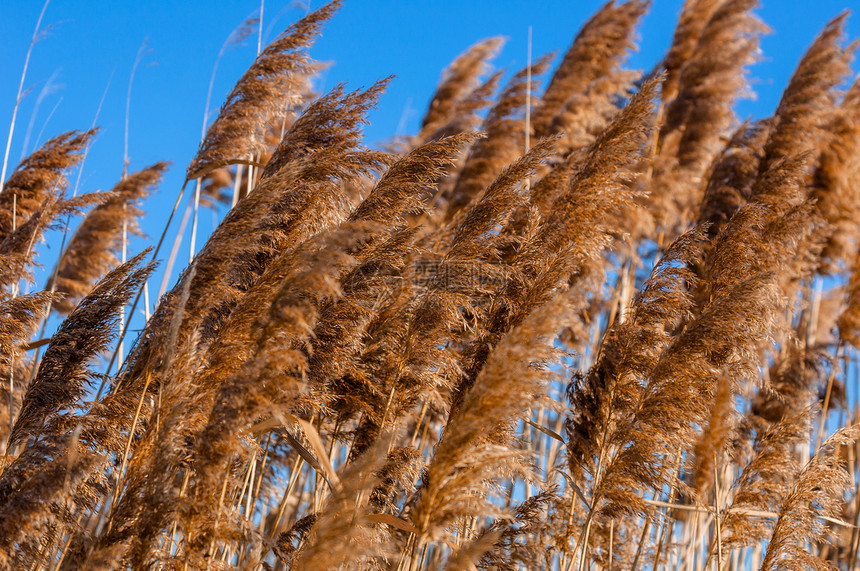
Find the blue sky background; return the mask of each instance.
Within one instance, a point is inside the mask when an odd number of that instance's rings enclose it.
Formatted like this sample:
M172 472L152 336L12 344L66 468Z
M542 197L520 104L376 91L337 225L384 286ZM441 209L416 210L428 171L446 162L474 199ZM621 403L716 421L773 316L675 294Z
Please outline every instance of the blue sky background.
M259 12L259 1L187 0L137 1L51 0L42 25L51 28L34 49L25 84L31 91L21 105L11 152L10 173L21 156L29 124L34 124L26 151L66 130L88 128L110 81L98 124L103 130L91 149L83 171L81 191L108 190L119 179L122 169L126 92L135 57L145 39L150 49L135 77L131 101L129 142L130 170L137 170L164 159L173 164L158 192L145 207L148 214L142 225L151 238L156 240L183 181L185 169L198 147L205 100L213 64L224 41L238 24ZM557 49L560 57L586 19L604 3L596 0L515 1L347 0L311 51L313 58L334 64L322 75L321 92L343 81L353 88L368 86L381 77L397 75L366 130L369 146L398 133L415 133L443 68L459 53L479 39L500 34L510 38L495 65L514 71L526 65L528 26L533 26L533 58ZM860 8L856 0L764 0L758 14L774 31L762 40L762 61L752 68L751 78L758 99L738 104L740 118L769 116L800 57L827 21L847 8ZM33 30L43 4L41 0L5 0L0 7L0 79L0 149L4 148L20 75ZM668 48L682 0L655 0L640 29L640 49L629 61L632 68L651 70ZM223 57L216 76L211 108L217 109L236 80L256 57L256 34ZM264 11L264 45L307 11L304 6L287 1L267 0ZM50 270L59 242L57 235L41 247L41 262ZM200 224L201 246L212 227L214 218L206 211ZM860 36L860 16L849 18L848 33L851 38ZM40 95L49 79L54 86L37 106ZM139 239L130 245L133 254L147 243ZM187 237L178 263L187 260Z

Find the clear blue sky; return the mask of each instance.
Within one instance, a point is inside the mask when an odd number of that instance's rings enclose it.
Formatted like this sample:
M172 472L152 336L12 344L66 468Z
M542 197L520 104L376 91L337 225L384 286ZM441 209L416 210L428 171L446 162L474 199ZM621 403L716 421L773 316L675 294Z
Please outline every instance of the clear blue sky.
M98 123L103 129L84 166L82 191L108 190L121 175L126 92L134 59L145 38L151 50L136 74L131 102L129 145L131 171L164 159L174 163L157 195L148 202L144 230L156 240L183 180L185 169L199 142L203 108L213 64L224 40L239 23L259 10L258 0L112 0L51 0L43 23L51 29L35 48L25 85L32 90L22 103L12 147L12 167L19 160L29 124L33 122L28 151L44 128L40 142L65 130L89 128L109 80L110 85ZM596 0L511 1L347 0L310 53L315 59L333 62L319 89L324 91L341 81L357 89L391 74L397 75L366 130L369 145L393 135L405 116L405 133L414 133L443 68L460 52L479 39L498 34L510 38L496 64L515 71L526 63L528 25L533 27L533 55L565 50L584 21L603 4ZM855 0L764 0L758 14L774 31L762 41L763 60L751 70L757 101L743 101L738 108L741 117L762 117L772 113L781 92L803 52L827 21L847 8L860 6ZM7 0L0 5L0 36L3 40L0 67L0 146L5 143L19 78L32 32L43 4L42 0ZM650 70L660 59L671 39L682 0L655 0L640 29L640 51L631 58L630 67ZM217 109L238 77L253 60L256 50L256 35L225 56L217 71L212 106ZM264 11L264 44L305 13L305 8L285 0L267 0ZM849 37L860 36L860 15L848 19ZM33 116L40 93L50 78L55 86L44 98ZM56 252L42 246L42 262L49 267ZM212 217L204 215L200 230L204 236L211 230ZM136 253L145 243L136 240L131 249ZM186 245L180 260L187 259Z

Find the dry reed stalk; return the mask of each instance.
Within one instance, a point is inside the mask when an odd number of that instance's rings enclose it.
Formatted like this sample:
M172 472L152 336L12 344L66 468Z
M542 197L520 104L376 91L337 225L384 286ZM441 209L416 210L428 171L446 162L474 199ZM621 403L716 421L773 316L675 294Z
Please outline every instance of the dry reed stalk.
M9 156L11 148L18 110L21 102L24 96L24 86L30 59L35 45L39 39L42 20L49 4L50 0L46 0L43 6L36 24L27 53L21 75L10 124L9 132L7 138L2 167L0 170L0 184L5 183Z

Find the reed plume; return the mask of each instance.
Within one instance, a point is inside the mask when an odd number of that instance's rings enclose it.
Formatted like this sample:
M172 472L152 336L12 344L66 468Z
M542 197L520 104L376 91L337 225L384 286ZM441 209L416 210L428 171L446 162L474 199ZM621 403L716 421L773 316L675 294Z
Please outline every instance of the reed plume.
M707 228L710 236L715 237L737 210L748 202L752 191L752 186L759 172L759 165L764 155L764 145L768 138L772 126L770 121L765 120L752 123L745 123L738 128L714 164L705 190L699 215L699 224L708 224Z
M217 513L221 514L221 523L214 523L224 534L229 528L228 516L218 500L225 468L230 456L242 447L242 437L255 421L268 414L293 414L291 407L300 393L307 390L303 385L307 367L307 358L302 349L310 342L309 338L319 317L319 307L326 299L335 299L341 295L335 277L356 262L347 252L364 237L359 228L347 227L313 241L299 251L293 265L296 269L285 277L266 314L254 324L258 332L255 352L221 387L205 427L197 437L198 446L194 464L196 483L190 494L194 513L208 519ZM190 522L186 528L197 532L188 538L191 549L197 544L206 548L214 536L206 533L208 525L202 522Z
M633 35L637 23L647 10L649 2L642 0L629 0L621 4L616 4L615 0L610 0L583 26L553 75L532 118L535 136L539 138L552 134L553 119L563 110L566 103L574 96L585 93L592 83L618 73L618 67L624 60L628 51L634 48Z
M729 547L754 544L773 532L773 521L757 516L755 512L771 513L778 512L790 489L793 477L797 474L799 467L793 449L808 438L810 410L804 409L792 415L787 415L761 433L747 456L747 462L731 487L732 500L722 523L725 535L725 545Z
M50 194L28 220L9 233L0 244L0 258L4 262L0 269L0 286L11 287L12 292L5 292L1 295L16 294L21 281L33 283L34 279L33 271L39 266L37 261L38 253L37 247L47 231L56 225L56 221L64 216L68 219L71 215L80 215L86 207L101 203L106 197L104 193L90 193L67 199L60 188L55 194Z
M719 5L700 32L694 51L690 53L677 72L677 88L673 82L668 88L678 93L670 93L664 84L663 98L665 118L659 132L653 176L651 201L656 202L658 224L666 231L677 223L684 227L689 219L697 214L692 211L701 202L707 170L723 146L723 140L736 122L733 107L736 98L746 92L746 68L757 60L759 37L768 30L752 12L757 6L756 0L732 0ZM667 71L667 81L672 81Z
M24 448L0 475L0 526L2 530L6 566L13 560L31 562L38 559L38 542L33 539L44 533L53 534L75 508L91 507L104 492L105 483L99 467L103 469L106 459L100 452L89 447L89 437L76 415L94 373L88 368L95 356L107 346L115 329L119 310L154 269L154 263L141 264L148 251L144 251L108 274L68 317L53 337L41 361L35 378L26 388L21 407L9 436L9 445Z
M455 59L444 72L421 123L421 129L416 138L420 143L444 135L443 129L450 129L450 124L457 124L457 131L468 130L469 124L459 124L463 120L468 121L470 114L488 104L486 98L490 96L498 79L497 75L482 83L480 79L489 69L489 63L499 52L504 42L502 36L486 39L473 45Z
M349 569L370 568L373 557L383 559L390 553L379 524L374 524L373 512L368 499L372 491L379 481L377 473L385 458L383 446L375 446L349 464L342 474L341 483L333 492L317 517L309 537L296 557L294 564L296 568L320 571L341 567Z
M412 514L412 521L424 540L438 540L445 527L458 518L467 518L478 514L495 512L496 508L483 499L488 484L527 468L527 458L522 452L511 446L509 432L512 422L522 418L530 403L540 398L553 374L547 367L555 353L552 342L564 319L569 302L563 292L550 302L535 311L517 327L511 330L493 350L479 376L464 397L461 405L452 416L427 468L427 473ZM459 459L465 455L473 459L469 466L463 466ZM489 551L491 543L484 548Z
M306 50L319 34L322 26L340 6L340 0L334 0L313 12L291 26L260 53L252 65L238 81L224 103L218 117L209 127L197 154L188 166L186 180L198 179L215 169L231 164L242 163L254 164L254 154L265 149L264 142L265 134L270 124L280 123L290 102L283 99L284 95L293 95L302 92L294 86L301 83L303 77L314 72L315 64L307 55Z
M117 323L119 310L126 304L137 289L154 269L153 263L139 267L148 251L144 251L106 275L93 290L75 309L52 337L33 382L28 386L24 395L21 408L9 437L10 445L16 445L37 434L53 416L66 412L71 412L86 392L86 383L91 379L89 365L92 359L108 345Z
M816 209L829 226L827 241L822 254L825 270L835 271L837 265L850 266L852 254L860 243L858 238L857 211L858 198L857 191L860 178L860 87L860 80L856 80L845 96L829 129L832 138L823 150L813 180L811 196L817 200Z
M66 187L66 171L79 163L85 148L96 134L96 130L82 132L70 131L51 139L24 160L3 184L3 188L0 192L0 241L5 240L15 228L23 225L35 213L40 209L45 201Z
M266 270L278 253L310 236L326 224L327 215L345 217L349 204L338 185L340 180L358 177L387 163L389 157L381 152L358 150L364 113L376 102L385 85L383 81L369 90L346 94L340 86L310 106L285 134L281 152L276 151L257 188L231 210L197 255L193 264L194 272L186 272L159 305L154 314L150 333L129 357L130 363L127 376L120 382L138 383L143 379L142 370L163 358L161 342L169 331L172 318L180 309L176 304L187 286L189 292L187 305L181 309L180 339L188 339L190 332L202 326L198 340L208 345L234 306ZM315 124L328 125L328 129L314 129Z
M45 317L51 303L57 297L45 291L32 294L22 295L0 301L2 318L0 318L0 371L2 371L2 388L0 392L0 418L5 418L9 420L0 429L0 438L4 443L8 441L15 411L20 409L20 401L26 376L29 370L24 349L27 341L36 331L39 321Z
M762 566L763 570L812 568L827 569L832 567L808 552L804 547L805 543L822 541L827 535L827 531L821 520L822 516L832 518L840 514L842 492L852 484L838 454L840 447L852 444L858 437L858 426L852 425L841 428L828 438L816 454L798 475L779 513Z
M633 193L627 184L635 177L630 169L640 155L651 116L651 107L658 83L647 82L610 126L589 148L587 155L566 186L553 202L552 213L520 249L512 263L516 278L505 282L485 334L465 349L465 372L460 381L454 403L470 387L488 354L489 350L507 330L523 319L529 312L547 301L555 290L576 274L584 275L587 267L611 241L609 234L614 231L613 218L624 205L632 205Z
M532 75L539 76L545 72L549 64L549 57L543 57L533 64L530 69L520 70L509 82L499 96L496 104L490 109L484 122L485 137L480 139L473 145L452 189L445 211L448 219L474 199L491 183L504 167L515 159L525 144L525 119L527 100L527 91L536 91L538 82L528 80Z
M679 89L681 69L684 65L694 54L703 31L718 8L723 4L725 0L685 0L674 33L671 44L660 66L665 69L666 77L664 88L664 97L667 102L675 98Z
M475 139L475 134L464 134L448 137L420 146L393 164L382 176L368 195L348 216L350 222L371 222L379 225L383 230L356 253L360 264L341 278L343 297L323 308L320 322L315 329L309 374L313 382L325 385L328 380L358 375L345 372L366 342L362 338L377 310L380 296L384 295L392 280L403 272L411 253L410 245L415 241L415 231L399 230L406 222L407 215L422 212L426 207L427 190L432 190L465 146ZM332 382L333 399L342 398ZM341 393L354 395L354 387Z
M141 171L131 174L112 189L108 198L89 212L69 241L46 288L64 295L61 301L54 304L54 309L62 314L67 314L77 306L80 299L90 291L97 280L119 263L118 254L121 249L124 233L142 236L137 220L143 213L137 206L159 182L167 167L167 163L158 163Z
M843 30L847 12L829 22L805 53L784 92L774 115L775 127L765 147L765 156L760 168L761 172L770 169L774 163L792 156L807 154L810 162L816 153L829 138L827 131L838 109L837 103L839 92L835 89L850 73L850 65L857 43L842 47Z

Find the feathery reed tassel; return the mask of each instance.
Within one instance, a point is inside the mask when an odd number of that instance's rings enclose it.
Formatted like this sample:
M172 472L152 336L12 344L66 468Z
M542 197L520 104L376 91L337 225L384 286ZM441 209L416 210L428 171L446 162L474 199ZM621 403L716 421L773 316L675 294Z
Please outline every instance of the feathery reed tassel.
M860 226L856 222L860 216L860 78L858 78L844 97L836 118L830 129L832 138L822 152L813 180L811 195L816 201L816 209L828 225L828 236L822 255L822 271L835 272L840 266L850 266L851 257L860 245Z
M537 143L524 155L503 170L459 219L454 221L450 246L446 259L466 259L478 257L479 250L485 248L485 242L498 225L505 223L516 207L522 205L526 200L526 190L519 185L536 170L552 153L559 137L544 138Z
M164 339L169 335L185 336L197 330L195 341L205 353L206 367L194 382L197 386L190 404L205 417L214 408L219 391L234 385L242 366L253 357L258 333L257 322L265 318L268 310L286 280L296 272L296 249L308 239L336 223L347 212L341 191L341 181L381 167L380 154L354 148L359 133L356 127L344 134L340 144L311 152L309 156L302 156L261 182L263 187L242 200L254 208L271 202L264 212L270 219L261 221L242 220L253 209L235 208L201 253L191 272L177 286L176 298L171 302L182 317L179 325L161 325L157 335ZM170 354L157 344L146 348L150 352L158 351L155 358L143 352L138 353L135 367L122 380L116 392L140 391L148 370L168 365ZM232 291L211 291L205 281L198 281L199 272L217 267L234 268L238 277L244 272L251 274L243 286ZM263 235L246 238L247 250L236 233L260 227L272 229ZM228 256L214 244L230 235L234 236L231 247L233 255ZM156 370L153 386L172 380ZM379 91L353 97L357 106ZM208 499L209 488L205 480L201 485L201 493ZM213 274L222 284L234 276ZM218 310L212 315L199 314L209 308ZM205 546L193 543L198 556ZM221 466L221 459L212 458L213 466ZM347 120L354 116L347 112L340 114ZM200 514L191 506L192 518ZM175 453L186 454L186 445ZM337 97L328 104L336 108ZM208 306L214 298L222 301ZM296 347L292 354L300 354L300 348ZM254 262L249 272L248 261ZM275 190L282 192L279 200Z
M716 160L711 171L700 208L699 224L706 224L709 237L715 237L739 208L746 204L759 171L759 164L764 155L764 145L770 133L771 122L766 120L752 123L745 123L738 128L720 155Z
M495 544L480 560L479 569L491 568L503 571L515 571L522 566L529 569L549 566L548 554L542 542L545 533L550 526L549 521L552 517L554 504L559 498L556 493L556 489L553 487L527 499L514 509L512 521L497 520L490 529L498 533Z
M303 348L308 344L319 315L319 307L325 300L338 298L341 294L336 277L356 262L348 252L366 236L360 225L352 224L330 233L324 233L308 242L295 256L293 268L281 283L280 290L271 298L269 310L255 323L256 339L251 348L241 348L255 352L233 375L224 381L219 391L206 425L197 438L198 446L195 456L195 478L188 505L190 518L186 526L189 548L199 550L207 547L213 538L222 539L215 534L214 526L218 525L219 533L227 533L230 527L229 516L219 508L219 495L230 455L241 454L243 436L256 420L270 413L293 414L299 396L304 390L307 361ZM224 365L213 359L209 364L210 372ZM214 510L221 512L219 523L210 523ZM223 359L235 359L235 355L217 355Z
M333 0L292 25L273 42L262 51L252 65L238 81L225 102L216 120L211 124L196 156L189 165L186 175L188 180L202 177L213 170L230 164L251 163L254 154L264 149L264 137L270 123L279 122L284 113L284 97L294 97L299 90L295 89L295 77L303 77L313 72L315 65L307 56L306 50L320 33L321 26L329 19L340 6L341 0Z
M65 172L80 162L84 149L95 135L97 131L93 129L85 132L70 131L52 139L25 159L10 176L0 192L0 242L6 239L14 228L20 227L42 206L44 202L65 188L67 184Z
M560 293L551 301L536 310L518 326L511 330L493 350L476 380L464 397L460 407L449 420L444 435L435 449L411 517L423 541L440 541L446 536L445 528L459 517L496 515L499 509L486 500L487 486L509 475L524 471L527 453L512 446L509 431L513 423L530 415L531 406L541 399L549 381L556 376L547 366L559 354L552 344L566 317L571 302L565 293ZM471 458L469 464L463 465L463 457Z
M357 254L359 265L341 278L343 297L323 308L320 322L315 330L308 374L312 383L322 386L331 379L342 377L345 370L351 367L362 343L361 339L377 308L379 298L390 285L390 279L402 272L415 238L415 230L397 230L404 224L406 215L425 211L427 192L433 188L465 146L475 140L477 134L465 133L431 142L417 148L397 161L385 172L365 199L349 215L348 222L366 221L381 225L385 230L364 245Z
M36 377L26 390L21 410L9 438L10 445L18 445L34 436L39 436L25 445L22 453L0 475L0 548L6 563L13 557L28 564L37 559L41 546L38 538L47 537L69 517L74 507L91 508L96 499L103 495L106 487L104 471L107 457L89 447L93 444L89 422L75 413L87 388L86 383L93 374L87 366L107 345L116 324L118 312L154 268L154 263L142 265L148 249L108 274L68 317L54 336L42 360Z
M374 399L366 411L356 439L354 450L361 451L385 428L387 422L395 422L421 398L442 402L452 380L460 374L455 353L445 346L462 332L469 331L470 326L464 313L480 311L476 301L487 292L478 279L485 276L493 281L505 278L493 261L496 254L492 239L493 232L504 223L516 207L524 202L525 196L520 185L552 152L556 139L550 138L540 142L521 158L506 168L473 206L469 208L450 232L450 242L440 260L434 263L425 288L417 297L408 286L402 289L403 298L394 302L388 312L383 313L378 336L369 343L363 360L371 367L368 377L382 380Z
M107 274L70 314L54 335L41 361L36 377L26 390L21 409L9 439L10 445L16 445L37 434L52 417L66 411L70 412L75 408L86 391L86 384L91 375L88 365L96 355L108 345L117 322L119 311L128 301L154 269L154 263L141 265L142 260L150 251L146 250Z
M172 521L181 522L186 538L185 556L201 563L212 540L227 541L242 537L247 545L257 540L237 514L232 513L220 494L232 480L230 456L236 454L243 459L252 423L273 412L292 413L291 406L302 391L306 357L302 351L318 314L317 306L324 297L338 295L337 282L333 279L352 258L344 252L364 237L360 229L351 227L335 233L326 233L310 241L296 255L293 272L284 279L281 290L268 302L267 309L257 321L254 337L247 346L241 346L242 355L219 354L217 345L207 359L197 356L198 366L186 373L185 386L169 384L164 388L163 420L150 429L127 475L128 487L111 516L112 528L99 542L98 558L115 551L136 565L146 565L156 539ZM174 470L194 470L185 498L180 498L176 489L166 492L175 473L166 470L158 477L148 473L154 465L169 466ZM215 395L210 384L213 372L226 377ZM174 363L172 367L182 369L182 363ZM231 367L239 367L231 376Z
M78 301L92 289L94 283L108 271L119 263L118 255L121 248L124 232L141 235L136 219L144 213L135 205L149 194L159 182L168 164L162 162L130 175L112 189L107 199L89 212L70 240L57 265L54 275L45 288L66 295L61 301L55 303L54 307L58 313L67 314L77 305Z
M336 488L318 514L310 536L296 558L293 568L311 571L326 571L337 568L356 569L369 569L372 559L380 559L383 565L388 555L394 555L384 538L382 526L374 523L372 507L368 500L372 491L379 483L378 472L385 460L385 447L377 444L345 467L340 476L341 484Z
M473 145L452 189L450 198L446 206L445 217L448 221L461 209L466 206L491 184L504 167L518 157L524 144L525 120L525 106L527 102L527 90L536 90L536 81L527 81L530 75L541 75L546 71L550 60L545 56L533 64L530 69L524 69L515 74L504 89L495 105L491 108L484 123L485 138L480 139Z
M0 384L0 440L3 444L5 454L5 445L8 441L15 411L20 408L20 399L23 392L22 388L26 379L26 372L23 345L34 333L39 321L44 318L50 304L58 297L48 292L40 292L21 296L0 300Z
M16 294L18 283L22 280L33 283L32 271L36 265L35 259L37 255L36 246L52 223L60 217L80 214L84 207L102 202L106 197L106 193L89 193L69 199L65 198L62 191L58 190L56 194L49 195L38 209L30 216L28 220L9 233L0 243L0 288L12 286L12 294ZM8 296L9 292L0 290L0 298Z
M480 311L475 302L488 291L475 278L483 276L494 282L505 279L498 266L493 263L496 254L493 233L505 223L515 208L525 202L526 196L520 184L552 153L557 138L548 138L538 143L526 154L503 171L478 200L459 219L450 231L450 242L432 272L426 288L416 301L404 300L405 317L395 314L384 335L391 335L390 339L376 341L371 352L375 370L374 377L387 380L380 390L381 395L390 394L387 404L380 403L384 411L380 419L377 412L366 415L367 429L372 433L383 428L389 414L395 419L416 402L420 396L449 389L451 380L460 375L456 357L445 345L454 331L468 331L470 327L461 308L465 306L469 312Z
M128 372L118 383L142 382L143 370L162 360L165 348L163 344L175 312L181 310L176 305L186 287L189 292L187 306L183 309L179 339L189 339L189 332L203 325L197 338L200 343L209 344L232 309L279 255L294 248L305 239L346 216L349 206L340 185L372 171L377 171L391 160L387 154L360 148L361 132L365 111L377 101L386 82L379 82L368 90L345 94L341 85L312 104L284 135L284 143L270 160L271 167L263 176L255 191L241 200L227 215L197 255L193 264L194 272L186 272L160 303L141 342L129 356Z
M57 539L57 533L76 511L93 508L96 499L101 497L107 486L103 475L109 464L108 458L78 444L80 433L72 427L67 430L52 430L50 426L39 440L26 448L4 471L0 480L0 569L17 569L47 563L45 547L50 548Z
M207 367L195 381L198 387L193 396L195 410L212 411L220 390L228 391L243 380L253 384L258 377L240 375L241 366L254 367L257 362L253 359L258 331L256 324L265 318L273 299L297 270L297 247L345 217L348 207L340 183L382 168L390 160L387 154L357 149L363 112L375 101L386 82L381 82L369 90L344 95L341 86L308 109L307 114L317 116L326 127L313 132L312 121L296 121L284 140L313 143L297 148L284 144L272 157L272 163L293 156L270 174L265 172L258 188L234 208L198 256L191 273L183 278L174 290L177 296L173 303L186 299L176 310L183 312L177 334L186 335L203 323L201 348L206 350ZM190 492L207 500L199 506L218 506L218 497L210 502L211 478L219 478L217 488L226 485L219 470L228 459L214 456L201 465L211 467ZM191 505L184 521L198 521L184 526L186 533L193 533L199 524L201 534L211 534L216 527L211 510L205 513ZM142 372L124 377L138 386L143 382L140 376L154 363L141 352L138 357ZM224 415L241 414L253 415L256 405L249 401L250 413L242 407L242 399L229 399L240 409L225 409ZM189 544L198 558L208 546L195 540ZM229 515L222 513L222 532L227 533L234 528L225 523ZM221 240L229 238L231 254L226 257ZM211 445L221 451L226 445L213 437ZM301 355L300 345L284 355ZM256 210L264 220L248 219ZM170 330L162 325L160 335L167 335ZM209 419L217 426L220 415ZM212 280L223 285L213 290ZM363 235L352 228L357 240ZM209 284L201 276L212 276ZM276 366L272 365L270 373L276 375ZM210 317L205 311L218 310ZM249 229L258 230L247 237Z
M368 123L366 115L369 110L375 107L392 78L389 77L378 81L368 89L345 93L345 87L341 84L334 87L330 92L313 102L290 127L285 134L263 170L260 178L264 180L277 174L287 165L311 154L315 151L329 150L333 147L338 147L344 150L360 146L362 133L361 128ZM347 155L342 158L342 166L347 167L359 162ZM371 153L365 153L355 159L369 157ZM375 155L381 159L385 154Z
M818 389L828 358L827 352L821 348L804 346L789 339L785 342L790 346L782 351L786 355L771 367L768 374L770 384L752 399L751 412L755 421L773 424L785 418L797 416L817 398Z
M692 429L706 420L718 372L725 371L734 384L757 369L759 344L766 340L772 329L772 318L779 301L772 276L764 275L750 278L735 287L723 297L716 298L683 331L661 357L643 391L640 403L628 428L622 429L624 443L629 437L630 445L620 444L619 465L606 467L605 483L621 494L618 499L628 495L625 488L637 481L651 489L657 489L672 479L671 468L661 461L684 446ZM624 511L631 507L627 500L613 502L612 508ZM737 327L736 315L748 316L747 327L741 330Z
M642 384L647 381L659 361L661 354L673 341L672 334L691 313L693 302L687 289L696 279L686 265L698 256L705 229L700 227L681 236L668 248L634 300L625 321L609 332L601 347L598 360L585 376L574 380L569 389L571 412L565 424L569 462L572 476L582 480L586 474L598 474L602 468L594 463L604 454L603 449L612 445L613 436L642 395Z
M195 265L197 273L191 287L189 310L194 312L183 327L202 322L215 330L205 336L213 336L229 314L223 310L232 309L237 303L242 311L250 311L253 303L265 300L276 292L284 276L291 271L294 250L306 240L344 220L351 206L343 193L343 182L353 181L374 171L381 171L390 160L388 155L336 145L317 152L310 157L299 160L296 169L288 168L277 176L264 179L263 184L271 187L260 194L279 189L283 194L271 207L264 219L251 226L254 232L249 235L235 235L231 244L234 254L225 260L222 251L208 248L229 235L226 227L224 234L213 238L207 246L206 254L213 254ZM213 281L227 287L213 291L203 276L211 276ZM199 316L207 319L198 321L198 311L205 308L214 314ZM209 273L220 268L222 275ZM239 319L246 319L252 313L246 313ZM251 325L242 321L244 327Z
M33 333L36 326L46 310L48 305L55 296L48 292L40 292L32 294L23 295L8 299L0 300L0 367L5 372L12 368L14 360L20 356L21 347Z
M469 100L482 99L487 95L488 87L493 87L494 81L487 85L482 91L479 77L489 70L489 61L497 55L505 41L503 37L494 37L480 41L458 56L443 73L440 83L433 96L421 124L421 130L417 137L418 141L425 142L441 129L453 121L464 111L463 104L467 103L467 111L471 111L474 106L468 104Z
M583 163L578 166L567 187L553 202L551 213L534 234L518 251L512 263L518 279L506 280L484 335L464 349L465 372L461 378L453 400L454 409L481 369L491 346L495 345L508 329L523 319L529 312L549 299L554 291L570 282L572 274L586 275L589 264L598 257L611 240L609 234L615 230L613 219L624 206L632 206L633 191L628 185L635 177L631 169L640 157L651 124L653 103L660 80L653 80L645 83L604 133L590 146Z
M843 491L853 484L852 479L846 471L839 455L841 447L854 444L860 434L860 425L849 425L841 428L828 438L814 456L799 474L782 506L761 567L762 571L773 571L784 568L805 568L826 569L831 567L806 550L805 545L810 542L820 542L828 536L829 532L822 522L821 517L840 517Z
M839 93L834 89L851 73L850 64L857 42L845 47L841 46L847 12L828 23L803 56L782 96L775 114L775 127L765 147L765 157L759 169L763 172L769 170L775 162L806 153L811 154L822 148L822 143L829 138L827 131L838 109L837 100ZM815 156L809 156L806 163L810 163Z
M635 191L632 187L636 177L632 169L641 156L647 137L653 127L653 105L662 78L655 78L645 82L623 110L587 149L581 163L577 165L564 191L555 198L550 209L550 213L535 240L541 250L539 260L562 251L566 245L576 244L577 251L574 255L579 263L600 251L605 243L607 234L613 231L611 217L626 206L631 206ZM524 266L529 264L530 254L524 251L522 255ZM544 262L536 260L536 266Z
M715 393L711 405L707 423L693 448L693 467L690 479L690 488L702 497L710 491L715 482L715 462L721 461L736 422L737 416L733 400L735 396L731 379L717 379Z
M365 220L388 226L403 224L406 214L416 214L424 210L427 191L435 188L439 180L447 171L447 167L453 165L457 156L461 154L465 147L477 140L481 140L478 133L462 133L430 142L416 148L393 164L385 172L365 199L350 213L349 220L354 221Z
M757 438L748 461L731 486L732 501L722 523L724 537L723 544L726 549L750 545L767 538L773 532L773 522L747 513L749 512L778 512L789 492L793 480L800 469L794 448L809 440L811 410L803 409L776 422Z
M771 334L780 299L773 274L765 273L749 277L714 299L675 336L671 343L662 353L633 400L628 418L606 436L596 460L598 468L591 471L594 479L584 531L583 550L587 549L591 523L627 515L649 513L650 508L634 490L660 490L667 486L680 486L672 457L689 444L697 427L706 423L718 379L726 375L733 384L754 374L758 370L759 347ZM745 327L737 327L740 314L745 316Z
M310 514L300 519L287 531L281 533L278 537L277 542L273 550L279 561L291 569L296 556L301 550L304 544L313 531L317 521L319 519L317 514Z
M758 5L758 0L726 0L715 12L702 31L695 51L681 68L680 91L667 107L665 121L661 129L661 136L664 140L668 133L684 128L677 142L677 157L681 167L695 166L696 176L701 177L720 147L720 139L725 136L734 119L732 108L735 98L744 93L746 86L745 69L756 61L760 36L769 30L752 12Z
M695 49L680 69L677 94L666 104L664 121L660 130L649 199L659 228L673 236L677 228L684 228L691 217L695 217L706 183L707 172L735 121L735 115L732 108L736 99L746 92L746 67L756 61L760 35L768 30L751 12L758 5L757 0L727 0L718 7L702 30Z
M167 556L157 548L157 542L175 520L179 502L175 478L189 468L188 442L202 429L205 422L205 412L199 398L199 387L195 382L205 364L202 355L191 342L175 343L178 347L165 374L174 380L161 389L157 406L145 407L140 394L134 395L130 387L106 398L85 417L91 425L99 423L99 415L110 423L105 428L124 424L137 438L125 473L118 473L117 496L110 508L103 534L95 535L78 531L73 539L69 562L72 567L91 569L110 569L122 564L136 569L166 562ZM93 430L96 440L121 454L126 454L125 446L131 441L114 442ZM133 415L137 406L141 407L138 424L134 426ZM111 413L121 417L117 420L109 418ZM145 386L135 388L142 392L149 388Z
M725 0L685 0L673 38L671 45L660 67L665 70L666 76L663 88L664 101L668 102L674 99L677 94L680 84L680 76L683 65L691 58L695 51L703 30L710 21L716 10L723 4Z
M635 27L650 5L647 0L629 0L621 4L616 4L615 0L610 0L583 26L555 72L531 118L535 136L539 138L552 134L553 119L563 110L564 106L571 97L583 93L593 81L610 76L621 65L628 51L634 48L633 35Z
M773 164L769 170L759 174L751 190L751 202L738 210L714 241L714 248L706 272L710 290L712 295L742 281L746 276L761 272L781 270L779 277L784 285L797 280L801 276L789 266L805 260L797 256L799 252L798 245L819 223L809 202L799 202L803 190L802 181L806 159L801 155Z
M370 503L373 507L381 512L396 513L398 506L397 500L400 495L407 496L412 493L424 467L424 462L419 451L411 447L394 448L388 453L385 463L376 474L379 481L370 496Z

